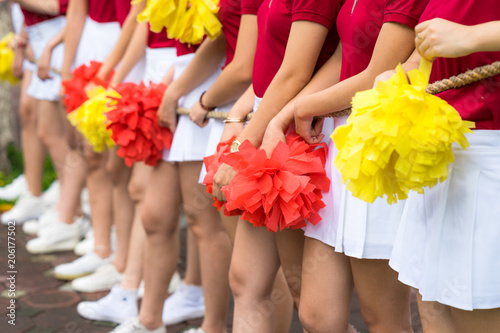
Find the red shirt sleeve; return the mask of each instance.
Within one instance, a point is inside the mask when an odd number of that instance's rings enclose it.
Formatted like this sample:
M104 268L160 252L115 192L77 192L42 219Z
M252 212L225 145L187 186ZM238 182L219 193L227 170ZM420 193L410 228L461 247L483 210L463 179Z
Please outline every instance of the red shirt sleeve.
M263 0L242 0L241 3L241 15L247 14L256 15L260 7L263 2Z
M329 30L335 23L335 22L340 5L340 1L324 0L294 0L292 7L292 22L302 20L310 21L318 23L324 26Z
M383 22L394 22L402 24L407 26L413 29L418 23L421 15L428 4L428 0L388 0L385 7L384 16Z

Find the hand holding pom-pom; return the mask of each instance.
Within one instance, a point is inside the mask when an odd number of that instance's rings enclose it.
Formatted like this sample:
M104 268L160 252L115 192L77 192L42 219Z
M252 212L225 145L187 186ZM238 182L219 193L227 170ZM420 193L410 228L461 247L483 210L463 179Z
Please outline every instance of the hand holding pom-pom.
M318 211L325 206L322 200L322 191L329 189L330 181L326 176L325 165L327 148L325 144L309 145L299 136L295 133L287 134L287 143L280 141L269 158L263 149L256 149L250 142L246 141L241 144L237 153L232 153L222 157L222 161L232 166L238 172L229 185L223 189L228 201L226 205L228 210L238 209L243 211L242 219L247 220L255 226L265 226L270 231L282 230L288 228L297 229L306 226L306 221L315 225L321 220Z
M387 201L391 203L407 198L408 191L413 190L423 194L424 187L431 187L448 177L448 166L454 159L451 147L453 142L458 142L464 149L469 145L463 133L471 133L472 123L463 121L456 110L438 97L425 92L430 74L431 65L423 58L420 70L409 71L410 84L400 64L389 81L378 82L377 87L354 95L352 113L346 125L338 127L332 135L339 152L334 163L342 175L343 181L355 197L368 202L373 202L375 198L387 196Z
M168 128L159 126L157 115L157 111L166 88L165 84L152 84L147 86L143 83L138 84L130 83L125 83L117 86L116 91L119 97L114 97L113 101L107 111L106 115L108 122L107 128L112 132L111 138L120 147L117 154L123 158L129 167L135 162L143 161L147 164L153 166L162 158L162 152L164 148L170 148L172 141L172 134Z

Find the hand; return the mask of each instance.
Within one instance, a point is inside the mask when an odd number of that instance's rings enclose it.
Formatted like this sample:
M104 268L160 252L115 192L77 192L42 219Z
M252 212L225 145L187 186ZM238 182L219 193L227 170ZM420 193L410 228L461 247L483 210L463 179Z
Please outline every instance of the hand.
M454 58L468 55L473 52L474 38L472 35L473 28L438 18L436 18L417 25L415 29L416 35L415 41L418 52L425 58L431 60L440 57Z
M388 70L378 75L375 79L375 81L373 87L374 88L376 87L378 82L381 81L386 81L390 79L396 72L395 70Z
M158 109L157 114L160 127L167 127L173 134L176 128L177 122L177 116L176 112L178 104L178 99L170 95L167 88L167 90L164 95L161 103Z
M50 48L45 48L37 64L38 72L37 74L39 78L43 81L47 80L48 79L52 79L52 77L50 74L50 66L52 51Z
M232 180L236 174L236 173L232 167L226 164L222 164L219 168L214 177L212 194L220 201L227 201L227 200L224 194L221 190L223 186L227 186Z
M14 59L12 65L12 69L13 75L17 77L17 78L21 78L23 74L23 65L24 57L23 50L20 49L16 49L14 53Z
M238 137L240 135L244 128L244 124L243 122L241 123L227 123L225 124L223 133L221 137L220 142L228 141L229 140L234 137Z
M204 127L208 124L209 120L210 119L206 118L208 112L204 109L203 109L198 100L191 108L189 112L189 116L191 120L192 121L200 127Z
M320 143L324 136L321 132L323 126L324 118L319 119L315 120L313 116L307 115L303 112L303 108L300 103L301 99L299 99L295 104L294 114L294 118L296 131L307 143L311 144L315 144Z
M61 77L62 81L66 81L71 79L72 77L71 72L69 71L61 70ZM65 95L65 90L63 85L61 85L59 92L59 99L62 101L64 99Z
M269 124L266 129L261 147L263 149L266 151L268 157L270 157L272 153L276 147L279 141L286 142L284 131L282 127L277 124L276 118L274 118Z
M25 58L29 60L30 62L34 63L35 61L35 59L32 47L28 44L25 49Z

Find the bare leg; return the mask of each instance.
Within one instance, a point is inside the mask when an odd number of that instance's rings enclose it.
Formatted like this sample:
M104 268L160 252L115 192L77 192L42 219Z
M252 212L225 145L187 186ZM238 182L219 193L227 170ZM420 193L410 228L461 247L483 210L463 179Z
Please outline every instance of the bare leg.
M69 149L65 139L65 125L59 107L59 103L45 100L37 100L36 105L38 117L38 135L48 149L56 170L60 183L64 184L64 166Z
M121 287L127 289L138 289L140 282L143 277L144 256L146 241L146 236L141 218L144 198L147 184L150 178L152 168L142 163L136 163L132 170L132 176L129 183L128 189L131 198L135 205L134 214L134 218L130 238L126 264Z
M66 181L61 186L59 202L58 204L59 216L60 221L69 224L73 223L75 217L81 214L81 205L80 201L82 189L84 188L87 171L87 164L81 151L81 146L84 139L76 133L76 129L72 127L67 127L67 131L72 133L67 135L75 140L72 143L73 149L70 150L66 156L64 166L62 172Z
M113 188L112 192L113 206L113 220L116 230L117 239L116 240L116 249L114 263L115 267L120 272L124 272L127 259L127 251L129 244L132 225L134 217L134 204L128 191L128 184L132 173L132 169L126 166L122 158L116 155L116 148L109 152L107 164L107 169L108 173L111 177Z
M175 271L179 252L179 211L181 203L181 192L177 166L160 160L158 165L153 169L147 189L142 215L142 219L146 234L146 240L144 269L145 291L139 315L140 322L148 329L155 329L162 326L162 312L164 300L167 296L170 279Z
M95 154L89 144L85 144L85 156L87 160L87 186L89 193L90 203L92 214L92 224L94 232L95 242L95 246L94 250L100 258L108 258L111 253L110 237L112 217L112 185L109 174L106 170L107 151L101 154Z
M493 309L483 310L466 311L454 308L451 308L451 314L456 328L456 332L461 333L481 332L484 333L495 333L499 331L500 325L500 308Z
M391 269L387 260L361 259L351 258L351 265L356 289L358 293L360 303L361 313L366 324L370 332L395 332L408 333L413 332L411 324L410 295L411 288L398 281L398 273Z
M354 332L349 323L350 302L353 290L353 283L349 258L342 254L334 252L333 248L315 239L306 237L304 249L304 256L302 278L302 283L301 300L299 310L299 316L302 324L305 330L310 333L341 333Z
M275 324L274 315L274 305L272 301L272 293L274 281L280 266L279 256L274 234L269 232L264 228L256 228L246 221L240 220L237 229L230 271L230 283L235 301L233 328L235 332L247 333L252 332L265 333L274 331Z
M200 257L199 250L196 237L190 229L188 229L187 238L187 253L186 274L184 279L184 283L188 285L192 285L201 286L202 284L200 265Z
M22 149L24 164L24 172L27 182L29 192L36 197L42 195L42 179L46 149L37 134L37 113L35 109L36 104L36 100L25 93L31 81L31 71L24 71L23 78L21 85L21 93L19 110L21 122L21 131Z
M198 242L203 289L205 298L206 314L201 328L207 333L218 333L225 332L225 321L229 298L229 288L228 275L231 252L231 247L229 239L220 219L218 212L212 205L212 198L205 190L204 186L198 183L198 176L202 166L202 161L179 163L179 167L184 210L189 226Z

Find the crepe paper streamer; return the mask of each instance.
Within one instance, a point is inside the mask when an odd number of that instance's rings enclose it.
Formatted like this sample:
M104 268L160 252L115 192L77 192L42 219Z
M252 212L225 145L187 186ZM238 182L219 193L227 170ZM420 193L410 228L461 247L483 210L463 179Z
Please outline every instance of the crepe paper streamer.
M451 147L453 142L458 142L464 150L469 145L464 134L472 132L473 123L462 120L457 111L445 101L425 92L429 80L432 64L423 58L419 68L408 72L409 82L401 65L397 66L396 73L386 82L378 82L376 88L357 93L352 100L352 113L346 124L337 128L331 136L339 152L334 163L342 175L342 180L355 197L370 203L378 197L387 196L387 201L391 204L406 198L410 189L422 194L425 187L433 187L440 181L446 180L448 176L448 165L455 160Z
M326 175L325 166L327 150L326 144L309 145L299 136L295 133L289 133L287 137L287 143L279 142L269 159L263 149L257 149L248 141L243 142L239 148L239 152L226 155L221 158L223 162L233 167L237 173L229 185L222 188L227 198L226 206L228 210L243 210L242 219L247 220L255 226L265 226L268 230L274 232L288 228L297 229L306 226L306 221L315 225L322 220L317 212L326 205L322 201L322 191L329 191L330 181Z
M172 133L166 128L159 126L157 115L157 111L167 86L163 84L152 84L148 86L141 82L140 84L130 83L125 83L118 85L115 90L119 97L111 97L113 101L110 105L105 115L108 121L107 127L112 133L111 138L119 147L117 154L124 159L125 163L130 167L135 162L143 161L148 165L155 166L162 157L162 152L164 148L170 148L172 141Z
M211 40L218 36L222 30L222 26L217 16L219 0L147 0L146 8L140 13L137 18L139 22L149 21L151 31L158 33L164 28L166 28L168 37L172 39L176 39L185 44L200 44L206 34ZM135 4L145 0L135 0L131 3Z
M64 88L64 93L65 95L63 101L66 106L67 113L70 113L82 105L88 98L85 88L91 82L98 86L101 86L107 88L114 72L112 72L107 81L103 81L95 77L103 64L101 62L91 61L89 65L82 65L73 70L71 79L62 81L62 85Z
M8 45L15 36L13 32L9 33L0 40L0 81L8 82L13 85L19 82L19 78L13 75L12 66L15 57L14 52Z
M111 148L115 145L111 137L111 132L106 127L106 118L104 114L108 104L112 102L112 98L116 98L120 96L113 90L105 91L107 90L100 86L88 91L88 100L83 103L80 107L67 115L67 117L72 125L81 133L90 144L95 152L99 153L104 151L106 147Z
M213 185L214 177L219 168L223 163L221 159L224 156L230 153L230 147L232 142L234 141L235 137L233 137L229 140L225 141L219 143L215 154L208 156L203 159L206 170L206 174L202 183L205 184L208 193L213 195ZM213 197L214 201L213 205L219 212L223 206L224 208L224 214L227 216L232 216L241 215L243 212L240 210L228 210L227 207L223 201L219 201L216 197Z

